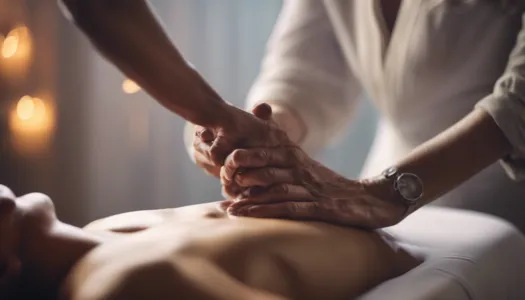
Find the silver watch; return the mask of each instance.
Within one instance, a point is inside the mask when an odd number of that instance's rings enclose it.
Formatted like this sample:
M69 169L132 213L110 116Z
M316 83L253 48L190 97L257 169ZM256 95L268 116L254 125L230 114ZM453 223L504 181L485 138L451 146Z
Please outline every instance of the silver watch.
M423 195L423 184L421 179L417 175L410 173L402 173L395 167L391 167L382 172L383 176L387 179L393 180L393 186L395 191L400 197L402 201L406 204L410 206L414 205L420 200Z

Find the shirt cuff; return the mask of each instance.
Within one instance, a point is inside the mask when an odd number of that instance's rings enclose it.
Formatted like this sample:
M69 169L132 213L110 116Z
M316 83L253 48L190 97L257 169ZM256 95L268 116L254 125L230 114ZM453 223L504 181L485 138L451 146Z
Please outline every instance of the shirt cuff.
M519 99L513 99L511 95L499 95L491 94L477 103L476 107L483 109L489 113L497 125L502 131L511 144L513 148L512 152L503 157L500 161L504 169L510 178L517 181L525 180L525 120L524 109Z
M183 138L185 147L190 158L194 163L196 162L194 152L193 142L194 136L194 129L195 125L189 122L186 122L184 128Z

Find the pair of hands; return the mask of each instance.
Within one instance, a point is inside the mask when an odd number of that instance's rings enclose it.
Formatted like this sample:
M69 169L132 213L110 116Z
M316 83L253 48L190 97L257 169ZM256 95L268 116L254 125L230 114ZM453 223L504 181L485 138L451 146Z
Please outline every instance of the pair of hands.
M289 139L287 135L271 118L271 108L264 103L254 108L253 115L233 107L228 126L216 130L196 127L193 147L196 163L209 173L220 178L223 188L223 194L227 199L220 204L230 215L265 218L279 218L323 221L336 224L356 226L366 228L378 228L394 225L402 219L406 206L400 201L396 201L392 188L392 184L380 178L368 180L349 180L337 174L310 157L298 146Z

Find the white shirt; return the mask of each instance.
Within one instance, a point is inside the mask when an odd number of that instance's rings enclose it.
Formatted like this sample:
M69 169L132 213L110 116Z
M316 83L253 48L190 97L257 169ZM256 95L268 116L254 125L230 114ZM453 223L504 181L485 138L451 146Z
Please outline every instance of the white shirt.
M248 103L250 107L260 102L271 101L293 108L308 127L301 146L310 151L325 144L349 123L356 99L364 92L373 100L382 117L377 136L363 175L377 175L382 169L408 153L412 149L455 123L477 106L488 111L513 145L516 153L502 161L508 173L513 179L525 178L525 45L525 31L522 20L525 9L517 5L503 10L503 3L522 1L488 0L402 0L394 30L390 36L384 21L379 0L286 0L270 41L260 75L249 95ZM520 227L525 227L525 209L525 184L511 183L498 165L493 165L441 200L444 204L490 212L518 222Z

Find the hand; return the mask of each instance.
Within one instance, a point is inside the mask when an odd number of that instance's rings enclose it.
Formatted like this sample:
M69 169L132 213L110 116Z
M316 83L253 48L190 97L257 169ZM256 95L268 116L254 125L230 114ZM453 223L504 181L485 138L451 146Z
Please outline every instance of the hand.
M372 229L393 225L401 221L407 208L404 203L396 198L393 189L392 183L381 178L357 181L344 178L312 159L297 146L287 146L276 148L265 148L243 149L236 150L227 158L224 166L221 170L221 180L226 183L231 181L241 189L224 189L229 193L228 197L236 199L234 203L229 205L227 209L228 213L238 216L269 218L282 218L304 220L315 220L344 225L349 225Z
M195 125L195 133L193 141L193 153L196 164L203 168L206 173L219 177L220 169L223 164L226 157L236 148L265 147L274 147L280 144L281 141L287 141L286 134L271 120L272 112L270 106L266 104L260 104L252 110L253 115L232 106L228 122L219 128L206 128Z
M204 170L205 173L211 176L219 177L220 171L221 166L214 163L211 159L207 152L204 151L205 148L202 145L209 147L212 145L215 138L213 131L197 125L194 125L194 129L193 146L191 153L193 156L195 163Z

